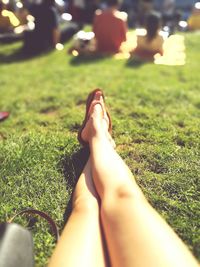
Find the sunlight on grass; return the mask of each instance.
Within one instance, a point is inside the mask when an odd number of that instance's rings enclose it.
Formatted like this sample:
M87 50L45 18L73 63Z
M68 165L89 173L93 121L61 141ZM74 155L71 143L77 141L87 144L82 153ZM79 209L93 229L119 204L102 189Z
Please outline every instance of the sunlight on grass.
M97 87L103 88L113 120L113 134L116 141L118 151L130 167L147 198L152 204L163 216L192 250L196 257L200 259L200 229L199 224L200 212L199 208L200 198L200 137L199 133L200 125L200 95L199 64L200 60L199 47L200 34L185 34L187 60L185 66L175 67L162 66L150 64L130 64L125 60L116 60L112 58L85 58L68 56L66 52L70 46L69 42L62 51L56 51L33 58L24 58L20 53L21 43L0 46L0 111L11 111L10 117L0 124L0 200L1 204L0 219L4 221L16 212L27 207L37 208L50 214L62 229L67 206L76 178L76 163L73 159L73 154L80 149L76 136L84 115L85 102L88 92ZM35 225L34 235L37 266L44 266L54 246L54 241L50 234L46 224L39 221Z

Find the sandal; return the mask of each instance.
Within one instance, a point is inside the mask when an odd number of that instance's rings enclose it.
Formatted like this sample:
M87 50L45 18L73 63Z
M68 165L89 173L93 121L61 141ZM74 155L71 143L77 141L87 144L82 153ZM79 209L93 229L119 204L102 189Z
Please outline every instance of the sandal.
M85 146L89 144L83 140L81 136L82 131L84 128L89 118L89 116L90 110L92 106L91 105L94 100L95 95L98 93L100 93L103 98L104 101L105 99L104 95L101 89L95 89L89 94L86 103L86 110L85 117L83 121L82 125L78 133L78 140L81 145ZM106 113L108 117L109 121L108 131L111 135L112 129L112 124L110 115L107 109L106 108ZM98 103L101 105L101 104L99 101Z

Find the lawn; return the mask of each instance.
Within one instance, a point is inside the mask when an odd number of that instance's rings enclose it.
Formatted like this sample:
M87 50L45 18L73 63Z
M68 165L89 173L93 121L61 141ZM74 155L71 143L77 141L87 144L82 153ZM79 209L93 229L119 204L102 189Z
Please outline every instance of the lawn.
M70 44L68 43L63 51L56 51L30 59L22 59L18 54L21 43L0 46L0 111L10 111L10 118L0 123L0 221L4 221L23 208L32 207L45 211L55 219L61 231L68 209L72 188L81 165L77 154L80 148L76 138L78 129L82 121L84 113L84 100L91 89L98 87L103 88L107 98L107 102L113 118L113 134L117 144L117 150L131 169L136 179L149 201L168 222L193 252L200 261L200 82L199 69L200 55L199 50L200 34L185 34L186 44L187 61L185 66L172 67L147 64L130 66L125 60L116 60L112 58L99 58L87 60L75 58L67 55L66 51ZM46 223L38 219L33 227L36 258L36 266L45 266L55 244L54 240ZM26 218L16 220L21 223L26 223Z

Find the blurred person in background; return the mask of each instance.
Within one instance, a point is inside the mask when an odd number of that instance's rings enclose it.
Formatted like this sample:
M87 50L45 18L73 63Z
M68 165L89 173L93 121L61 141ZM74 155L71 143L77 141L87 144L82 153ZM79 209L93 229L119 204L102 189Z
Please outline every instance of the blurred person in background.
M152 11L153 9L153 0L139 0L138 7L138 20L139 26L144 26L146 17L148 13Z
M194 7L191 15L188 20L188 26L189 30L200 30L200 2L197 2Z
M168 21L172 21L175 14L175 0L164 0L163 5L163 17L164 23L165 25Z
M22 2L17 2L16 5L16 9L15 14L19 20L20 21L20 25L24 25L27 24L28 20L27 18L29 14L29 13L28 9L24 6Z
M84 11L86 7L86 4L85 0L69 0L69 4L67 12L69 12L72 16L72 20L80 24L82 24L84 20Z
M35 19L35 29L31 32L27 32L25 36L25 47L24 47L27 52L38 52L46 50L55 47L58 42L59 44L60 38L60 34L58 18L57 10L56 9L54 0L45 0L40 4L35 4L30 8L30 12L31 14Z
M93 23L94 18L96 10L100 7L100 2L102 1L98 0L86 0L86 7L84 13L84 19L85 23L91 23L89 24Z
M3 33L9 32L13 32L13 31L16 27L20 25L20 22L16 15L11 11L7 9L1 1L0 2L0 32Z
M138 11L138 6L139 0L124 0L122 5L121 10L127 13L128 15L128 26L130 27L134 27L136 24L137 15Z
M126 41L127 27L127 13L118 11L118 7L119 8L121 3L117 0L109 0L107 1L108 7L104 10L97 10L94 18L93 27L93 32L94 32L97 43L97 52L104 53L115 53L119 52L121 44Z
M182 11L176 9L176 1L174 0L164 0L162 9L163 19L163 26L165 27L164 29L170 33L168 34L173 34L176 29L177 29L179 22L181 19L182 15Z
M160 32L162 24L161 16L159 12L152 11L147 15L145 23L145 30L140 31L140 32L137 36L137 45L136 49L132 52L133 55L138 57L142 59L153 60L154 56L154 55L158 53L162 55L163 53L163 49L164 39Z

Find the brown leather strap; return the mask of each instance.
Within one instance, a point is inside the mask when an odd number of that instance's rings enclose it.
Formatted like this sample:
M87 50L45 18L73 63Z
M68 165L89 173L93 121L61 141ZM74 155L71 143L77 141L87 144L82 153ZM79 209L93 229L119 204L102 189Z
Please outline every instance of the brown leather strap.
M27 214L31 214L38 215L46 220L50 225L53 233L56 239L57 242L59 239L59 233L58 228L56 224L52 218L47 214L45 212L33 209L26 209L24 210L23 210L13 216L8 222L8 223L12 223L15 218L19 215Z

